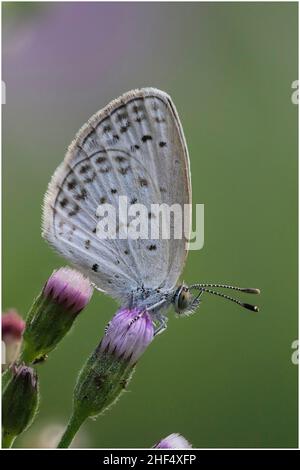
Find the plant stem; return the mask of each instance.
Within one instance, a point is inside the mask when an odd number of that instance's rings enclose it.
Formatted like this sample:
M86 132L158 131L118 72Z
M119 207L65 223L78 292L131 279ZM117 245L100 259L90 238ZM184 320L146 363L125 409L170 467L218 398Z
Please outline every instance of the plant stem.
M2 444L2 448L11 448L14 441L16 437L8 433L4 430L3 429Z
M73 412L66 429L57 447L58 448L68 448L70 444L71 444L76 434L86 418L86 415L78 415L74 412Z

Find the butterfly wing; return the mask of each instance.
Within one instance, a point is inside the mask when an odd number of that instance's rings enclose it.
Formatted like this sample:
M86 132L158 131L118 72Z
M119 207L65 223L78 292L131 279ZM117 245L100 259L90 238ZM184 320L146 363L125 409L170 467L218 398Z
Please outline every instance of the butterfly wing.
M56 250L89 276L96 286L116 298L122 300L132 291L142 285L152 289L162 286L168 288L174 286L182 270L186 255L185 238L155 239L98 239L96 229L99 220L97 210L100 204L110 204L117 208L120 196L127 196L129 204L141 204L147 208L150 228L152 216L151 205L164 203L168 205L177 204L181 207L190 203L190 176L188 155L182 128L175 108L169 96L164 92L151 88L145 88L128 92L112 102L96 114L83 126L70 146L64 160L54 173L45 196L43 214L43 235Z

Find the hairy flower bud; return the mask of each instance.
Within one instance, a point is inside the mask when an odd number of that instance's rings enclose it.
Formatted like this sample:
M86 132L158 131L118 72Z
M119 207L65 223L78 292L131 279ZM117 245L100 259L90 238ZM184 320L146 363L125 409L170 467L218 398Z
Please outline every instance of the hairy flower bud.
M17 367L15 366L12 367L12 377L4 389L2 401L2 415L3 437L3 446L10 446L15 437L24 431L31 423L37 410L38 402L38 385L37 374L33 369L22 364Z
M24 348L22 356L22 360L28 363L38 360L46 356L50 351L54 349L61 339L65 336L72 326L75 319L79 313L89 303L92 293L92 288L88 279L84 277L81 273L72 269L65 267L53 272L39 295L35 301L28 315L24 337Z

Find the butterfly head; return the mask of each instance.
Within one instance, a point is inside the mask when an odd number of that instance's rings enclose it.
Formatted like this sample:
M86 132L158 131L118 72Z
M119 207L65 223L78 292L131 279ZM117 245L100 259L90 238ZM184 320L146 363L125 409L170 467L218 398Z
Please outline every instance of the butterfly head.
M252 311L258 312L259 308L255 305L249 304L212 289L213 288L229 289L250 294L259 294L261 290L254 288L243 288L235 286L231 286L222 284L194 284L190 286L183 284L176 289L174 294L173 301L175 312L180 315L187 315L192 313L196 310L200 303L202 294L206 292L223 298L231 301L241 306L242 307ZM193 294L193 290L197 291L196 295Z
M175 312L180 315L187 315L192 313L196 310L200 303L200 297L203 292L199 292L195 297L188 286L182 283L177 289L174 295L173 301Z

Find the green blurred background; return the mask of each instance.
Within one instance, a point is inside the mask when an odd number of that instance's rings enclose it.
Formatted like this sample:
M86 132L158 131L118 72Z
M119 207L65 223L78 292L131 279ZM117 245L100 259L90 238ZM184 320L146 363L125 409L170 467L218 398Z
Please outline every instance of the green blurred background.
M205 244L203 250L190 252L184 275L185 282L222 282L262 288L260 314L254 314L219 299L206 296L200 309L193 317L177 319L170 313L169 329L152 344L139 363L128 393L105 415L86 424L78 442L79 447L148 447L171 432L180 432L196 447L297 447L297 367L291 363L292 343L298 336L297 319L297 106L291 103L292 82L297 79L297 52L298 15L296 3L83 3L66 3L3 3L3 77L6 83L6 103L3 110L3 308L16 307L24 317L34 297L53 269L65 264L43 241L40 234L41 204L49 180L75 133L90 116L112 99L132 88L150 85L163 89L172 96L181 117L190 153L194 203L205 203ZM41 445L41 434L48 425L65 425L70 412L72 392L77 372L102 335L104 327L117 308L113 300L96 292L89 307L80 317L73 331L40 367L42 402L37 421L28 433L15 442L18 447Z

